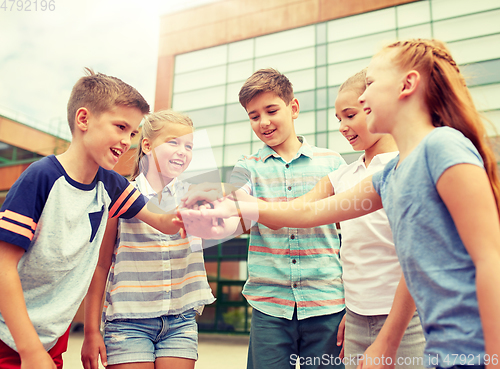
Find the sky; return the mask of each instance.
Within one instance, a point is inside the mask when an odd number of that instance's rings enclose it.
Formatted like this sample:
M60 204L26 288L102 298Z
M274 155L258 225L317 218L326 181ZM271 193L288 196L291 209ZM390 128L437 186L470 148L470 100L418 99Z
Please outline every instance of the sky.
M218 0L44 0L0 0L0 114L23 123L65 138L70 137L66 116L66 105L73 85L84 73L84 67L90 67L95 71L117 77L136 88L145 98L153 110L156 81L160 15L179 11L191 7L203 5ZM31 12L25 10L29 3Z

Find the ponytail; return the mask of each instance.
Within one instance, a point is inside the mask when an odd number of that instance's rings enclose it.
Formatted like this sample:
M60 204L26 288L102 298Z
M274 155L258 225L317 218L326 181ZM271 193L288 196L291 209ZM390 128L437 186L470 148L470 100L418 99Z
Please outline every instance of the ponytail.
M403 68L418 70L424 78L426 84L425 95L425 102L431 115L432 123L435 127L448 126L458 130L473 143L481 156L494 194L498 210L500 215L500 183L495 156L490 144L482 118L474 104L464 78L446 46L441 41L432 40L414 39L416 40L398 41L385 48L398 51L393 61Z

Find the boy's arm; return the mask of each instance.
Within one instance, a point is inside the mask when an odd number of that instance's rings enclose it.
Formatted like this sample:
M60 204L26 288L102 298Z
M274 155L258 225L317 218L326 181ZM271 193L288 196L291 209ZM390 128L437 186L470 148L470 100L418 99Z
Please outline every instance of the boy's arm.
M485 362L487 368L499 367L500 353L500 316L497 311L500 304L500 282L500 231L498 211L489 180L483 168L469 164L459 164L446 169L438 180L436 187L451 215L461 238L476 268L476 279L477 297L484 336L486 353L490 359L496 358L496 361Z
M100 330L100 326L104 294L107 278L111 264L117 235L118 222L118 218L111 218L108 221L101 245L100 250L98 263L95 271L88 291L84 301L84 340L81 351L81 361L85 369L98 369L99 354L100 355L103 366L107 366L107 357L104 342Z
M171 221L178 215L174 214L161 213L161 214L151 212L147 207L147 203L136 215L135 217L153 227L161 232L165 234L175 234L179 231L180 227Z
M17 268L19 261L26 251L20 247L0 240L0 297L0 311L13 338L20 356L22 368L48 368L55 369L56 366L50 356L44 348L30 319L27 310L20 279Z
M368 347L362 358L370 357L372 360L362 360L358 367L364 369L370 369L393 368L396 361L396 356L400 343L411 320L414 314L416 309L414 301L407 288L404 276L401 276L396 292L391 310L385 322L373 344ZM393 360L385 359L381 360L380 358L390 358ZM389 363L393 365L384 365ZM379 360L373 359L378 357Z

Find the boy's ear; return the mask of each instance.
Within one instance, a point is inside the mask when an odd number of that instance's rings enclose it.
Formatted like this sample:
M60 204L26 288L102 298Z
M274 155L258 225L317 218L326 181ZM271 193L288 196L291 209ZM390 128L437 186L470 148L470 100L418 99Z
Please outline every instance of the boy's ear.
M421 77L419 72L415 70L410 70L404 77L402 86L399 98L402 99L413 94L416 90L420 83Z
M290 101L292 112L292 118L295 119L298 117L300 109L299 103L297 98L293 98L291 102Z
M88 122L90 113L89 112L87 108L82 107L77 110L75 117L75 126L79 128L82 131L87 131L88 127Z

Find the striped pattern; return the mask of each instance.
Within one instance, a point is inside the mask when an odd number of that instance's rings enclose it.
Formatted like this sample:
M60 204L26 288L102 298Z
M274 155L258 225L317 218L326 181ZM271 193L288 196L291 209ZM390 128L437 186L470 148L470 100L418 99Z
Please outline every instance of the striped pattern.
M4 212L0 212L0 228L4 229L19 235L25 237L31 241L33 238L35 230L37 225L32 218L19 214L9 210L5 210Z
M287 228L272 230L260 224L256 224L251 228L248 262L249 277L243 291L250 305L266 314L277 317L292 318L295 304L297 308L298 320L341 311L344 307L344 296L341 276L342 270L339 258L339 239L334 225L330 225L307 229ZM345 163L338 153L308 145L303 138L299 137L303 144L295 157L288 165L274 150L266 146L255 155L242 157L237 163L231 179L233 183L243 188L252 195L264 200L278 202L292 200L303 195L311 190L319 180Z
M181 238L179 234L173 235L165 235L146 224L134 218L126 220L120 219L119 228L119 234L108 279L103 317L103 321L126 318L147 318L178 314L190 309L194 308L201 312L204 305L212 303L214 299L207 281L201 244L201 239L192 237L188 239ZM165 187L161 197L165 198L175 193L175 197L179 198L187 192L190 185L176 180L173 185ZM140 191L151 196L150 188L142 175L134 184L138 187Z

